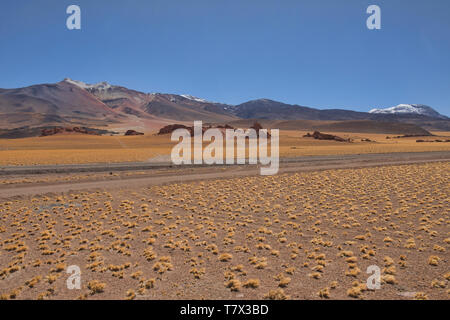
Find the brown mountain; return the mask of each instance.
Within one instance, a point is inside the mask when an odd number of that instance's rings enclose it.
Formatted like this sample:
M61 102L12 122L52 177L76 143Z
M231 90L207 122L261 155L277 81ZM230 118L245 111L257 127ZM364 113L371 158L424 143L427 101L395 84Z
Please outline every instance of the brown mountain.
M223 110L225 105L211 102L201 99L186 95L182 95L155 93L150 94L144 93L119 86L111 85L105 82L91 85L69 79L64 80L76 85L92 94L111 108L124 114L131 115L146 119L158 119L160 118L181 121L192 121L196 120L211 121L228 121L237 119L237 117Z
M374 113L360 112L342 109L317 109L304 106L293 105L267 99L257 99L234 106L230 109L232 113L240 118L247 119L261 119L284 120L322 120L326 121L331 120L364 120L413 122L430 120L434 121L441 120L448 122L450 119L445 116L441 115L433 110L439 117L433 117L425 115L409 113L400 114L398 113Z
M0 127L5 128L11 128L25 126L60 124L103 125L120 122L123 117L89 92L70 83L63 81L55 84L44 84L15 89L2 89L0 92Z
M53 84L43 84L14 89L0 89L0 128L4 129L44 127L49 126L80 126L126 132L129 128L141 132L156 131L167 124L180 123L189 123L196 120L212 123L228 123L242 119L249 119L294 121L294 127L300 123L295 121L323 121L325 126L343 130L349 125L357 127L360 132L383 131L402 134L423 126L428 130L450 130L450 120L445 117L439 119L419 114L377 113L358 112L341 109L322 110L303 106L287 104L267 99L252 100L236 106L212 102L186 95L155 93L145 93L119 86L111 85L106 82L91 84L69 79ZM288 121L282 125L292 127ZM402 126L403 122L414 126ZM321 129L317 124L314 128Z
M293 120L297 119L306 120L350 120L367 119L368 113L337 109L321 110L304 106L286 104L281 102L275 101L268 99L259 99L243 103L232 108L232 112L238 117L246 119L263 119L286 120Z
M238 117L225 111L223 104L207 102L203 100L193 97L169 94L153 94L151 99L144 107L145 112L160 117L182 121L190 121L199 120L211 122L224 122L238 119Z
M111 126L128 127L138 126L140 130L151 129L176 121L191 121L195 120L212 121L228 121L237 119L237 117L224 111L223 105L202 100L194 97L169 94L150 94L144 93L119 86L114 86L104 82L92 85L69 79L53 84L41 84L23 88L11 89L0 89L0 128L9 129L21 127L51 126L58 125L77 125L101 127Z

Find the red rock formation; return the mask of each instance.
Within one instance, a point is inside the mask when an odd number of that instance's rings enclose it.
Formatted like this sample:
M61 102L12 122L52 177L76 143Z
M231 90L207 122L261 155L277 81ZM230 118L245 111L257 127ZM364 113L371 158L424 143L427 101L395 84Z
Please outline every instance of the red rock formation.
M259 137L259 131L263 128L261 124L257 122L254 122L254 123L250 128L255 130L258 137ZM268 138L272 136L270 134L267 130L267 136Z
M181 124L171 124L173 125L168 125L164 127L159 130L158 135L166 134L170 134L177 129L186 129L190 132L191 136L194 136L194 128L193 126L189 127L186 126ZM225 125L219 125L215 127L211 126L212 125L202 127L202 135L207 130L212 128L216 128L221 130L223 134L225 134L225 130L228 129L236 129L231 126L227 124ZM257 133L258 138L259 136L259 130L263 129L261 125L257 122L255 122L250 128L254 129ZM267 137L271 136L269 132L267 132Z
M225 126L221 125L218 125L217 128L222 129L233 129L235 128L227 124L223 125Z
M194 127L188 127L184 125L180 124L174 124L172 125L168 125L160 129L160 130L158 133L158 135L167 134L169 134L178 129L187 129L190 133L191 136L194 136ZM211 126L207 127L203 126L202 129L202 135L206 130L211 128Z
M349 139L345 139L338 136L333 135L329 134L322 133L318 131L314 131L312 134L308 133L303 137L313 137L314 139L323 140L332 140L342 142L351 142L351 140Z
M128 129L124 135L127 136L144 135L144 133L138 132L134 130L130 130L132 129L129 130Z
M55 127L53 128L45 128L41 129L41 136L48 136L57 134L70 133L77 133L93 135L100 135L100 133L94 131L90 131L84 128L76 127L71 128L69 127L65 128L61 127Z
M254 124L249 128L251 128L257 131L258 133L259 131L259 130L263 129L262 125L260 123L256 122L254 122Z
M164 127L159 130L158 135L166 134L170 134L171 133L177 129L184 128L184 129L188 129L190 128L186 126L181 124L171 124L173 125L168 125Z

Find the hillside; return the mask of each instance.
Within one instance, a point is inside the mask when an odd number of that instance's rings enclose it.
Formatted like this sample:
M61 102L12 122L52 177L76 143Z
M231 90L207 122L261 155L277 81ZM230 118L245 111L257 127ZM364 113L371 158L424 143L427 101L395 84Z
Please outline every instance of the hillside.
M276 124L279 128L314 129L342 131L375 132L405 134L426 133L426 130L450 131L450 119L436 112L430 107L422 105L402 105L385 109L375 109L370 112L359 112L342 109L318 109L305 106L288 104L268 99L258 99L235 105L212 102L188 95L161 93L146 93L103 82L92 84L66 78L60 82L52 84L41 84L15 89L0 89L0 128L5 130L20 129L26 134L34 132L33 128L40 128L60 126L72 127L79 126L124 132L130 128L142 132L153 132L168 124L179 123L190 123L195 120L212 123L230 123L245 119L271 120L270 125Z

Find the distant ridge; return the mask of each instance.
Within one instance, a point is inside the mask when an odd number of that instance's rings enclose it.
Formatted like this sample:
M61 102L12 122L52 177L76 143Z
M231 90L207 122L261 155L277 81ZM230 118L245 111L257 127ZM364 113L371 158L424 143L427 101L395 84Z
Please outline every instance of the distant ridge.
M396 123L410 123L427 129L450 130L450 119L425 105L401 105L384 109L374 109L369 112L360 112L342 109L318 109L305 106L288 104L268 99L257 99L237 105L232 105L214 102L187 94L182 95L166 93L145 93L109 83L105 81L93 84L67 78L62 81L52 84L41 84L15 89L0 89L0 129L10 129L27 127L64 126L82 126L125 131L130 128L139 131L157 130L167 124L199 120L212 123L224 123L244 119L290 120L340 121L382 121ZM366 122L366 125L372 125L372 122Z

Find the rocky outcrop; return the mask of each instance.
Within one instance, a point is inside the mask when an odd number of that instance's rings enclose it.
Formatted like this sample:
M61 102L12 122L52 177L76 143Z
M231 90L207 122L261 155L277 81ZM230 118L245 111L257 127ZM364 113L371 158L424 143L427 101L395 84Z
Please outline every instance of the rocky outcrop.
M258 122L255 121L253 125L249 128L252 129L254 129L256 132L258 138L260 135L260 130L264 129L263 128L262 125ZM270 134L267 130L267 136L268 138L272 136Z
M254 122L254 124L249 128L256 130L258 133L259 131L259 130L263 129L262 125L260 123L256 122Z
M77 133L93 135L100 135L100 133L95 131L89 130L85 128L75 127L72 128L68 127L54 127L52 128L45 128L41 129L41 136L49 136L57 134L68 133Z
M345 139L335 135L328 134L322 133L318 131L314 131L312 134L308 133L303 137L311 137L318 140L332 140L340 142L351 142L351 139Z
M218 125L217 128L222 129L233 129L235 128L227 124L223 125Z
M188 129L190 128L186 126L181 124L172 124L164 127L159 130L158 135L169 134L170 134L174 131L178 129Z
M419 139L415 141L418 143L427 142L450 142L450 139L442 140L441 139L429 140L428 140Z
M189 131L191 136L194 136L194 128L193 126L189 127L181 124L175 124L171 125L168 125L160 129L160 132L159 130L158 135L169 134L178 129L185 129ZM213 128L212 126L203 126L202 129L202 134L207 130ZM230 128L233 128L227 125L225 126L219 126L214 128L218 128L223 129L227 126Z
M189 127L181 124L171 124L173 125L168 125L164 127L159 130L158 135L169 134L178 129L185 129L189 131L191 136L194 136L194 128L193 126ZM211 125L205 126L202 127L202 135L207 130L212 128L216 129L220 129L220 130L224 135L226 131L226 129L232 129L234 130L235 128L227 124L224 125L212 126ZM258 138L259 136L259 131L264 128L257 122L255 122L250 128L255 130L257 133ZM268 137L272 136L267 131L267 137Z
M144 135L144 133L138 132L134 130L127 130L125 134L123 135L128 136L133 136L140 135Z

